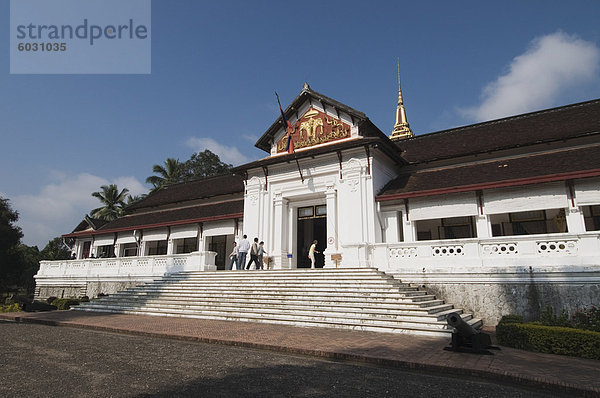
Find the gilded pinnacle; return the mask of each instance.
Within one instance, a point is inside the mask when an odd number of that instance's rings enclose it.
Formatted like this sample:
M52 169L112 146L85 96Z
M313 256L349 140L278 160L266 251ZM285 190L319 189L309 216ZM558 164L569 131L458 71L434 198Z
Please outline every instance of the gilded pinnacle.
M398 102L396 116L396 120L390 139L395 140L404 139L413 137L414 135L407 121L406 114L403 102L401 86L400 74L399 61L398 62Z

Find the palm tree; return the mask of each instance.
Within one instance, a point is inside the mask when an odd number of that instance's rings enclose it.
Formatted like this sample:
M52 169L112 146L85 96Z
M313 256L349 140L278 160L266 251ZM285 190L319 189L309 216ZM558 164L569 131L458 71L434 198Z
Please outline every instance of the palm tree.
M125 188L119 192L116 184L110 184L101 186L101 191L93 192L91 196L98 198L104 206L91 210L90 216L108 221L114 220L123 215L123 209L125 205L125 201L129 191Z
M153 172L160 175L149 176L146 180L146 183L150 183L154 186L153 191L154 191L166 185L185 181L185 172L184 163L182 163L177 159L169 158L164 162L164 166L155 164L153 167Z

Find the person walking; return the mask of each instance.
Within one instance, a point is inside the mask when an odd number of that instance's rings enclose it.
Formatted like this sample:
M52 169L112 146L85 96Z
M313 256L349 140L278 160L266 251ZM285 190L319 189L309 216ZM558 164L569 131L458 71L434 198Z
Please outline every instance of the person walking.
M230 270L234 269L233 266L234 262L235 264L235 269L239 269L238 260L238 249L237 244L234 240L233 245L233 249L229 257L230 258L230 262L227 269Z
M311 263L311 268L314 269L315 267L315 253L320 253L316 250L316 246L318 242L317 240L314 240L309 250L308 257L310 259Z
M246 260L248 251L250 248L250 244L248 240L247 239L247 235L243 235L243 239L239 242L238 247L238 270L244 270L245 268Z
M266 253L268 255L264 248L264 243L262 240L259 244L258 249L257 256L258 254L258 264L260 264L260 269L264 270L265 269L263 261L263 257Z
M253 262L256 264L256 269L258 270L260 266L259 267L258 258L258 238L254 238L254 241L250 249L250 260L247 265L246 269L249 270Z

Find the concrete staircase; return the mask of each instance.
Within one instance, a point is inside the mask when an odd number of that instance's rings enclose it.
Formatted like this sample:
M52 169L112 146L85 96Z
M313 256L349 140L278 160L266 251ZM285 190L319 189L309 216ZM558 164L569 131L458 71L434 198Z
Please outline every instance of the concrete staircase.
M446 315L452 312L459 312L465 321L477 328L481 327L482 321L415 287L404 283L373 268L346 269L340 269L194 272L169 275L158 280L77 306L74 310L169 316L238 321L262 322L300 326L344 328L356 330L441 336L448 336L451 331L446 322Z

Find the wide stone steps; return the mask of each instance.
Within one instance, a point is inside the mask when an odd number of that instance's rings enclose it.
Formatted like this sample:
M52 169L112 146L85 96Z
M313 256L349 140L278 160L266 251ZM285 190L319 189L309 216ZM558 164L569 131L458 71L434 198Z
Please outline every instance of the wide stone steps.
M371 315L365 314L329 312L314 310L294 311L293 314L285 313L271 309L257 309L245 308L243 316L248 318L259 319L263 321L272 320L290 320L298 323L307 322L334 323L343 322L350 319L355 322L365 325L375 325L391 327L395 325L399 327L408 326L412 327L417 325L426 326L432 329L446 330L446 325L438 321L435 317L414 317L398 315L397 316L381 315L375 318ZM166 308L162 306L153 307L148 305L141 310L136 306L121 305L121 310L125 312L132 311L139 311L151 314L196 315L201 315L212 316L214 320L220 317L227 319L233 319L239 316L239 309L227 309L203 308L197 312L189 309L179 308ZM472 320L472 315L462 315L465 321Z
M448 313L458 312L465 321L477 328L481 326L481 321L421 290L417 287L406 284L374 269L347 269L327 270L228 271L183 273L167 276L150 283L125 290L116 294L78 306L75 310L186 317L202 319L213 319L341 328L399 333L413 333L425 335L447 336L450 331L445 319Z
M323 316L341 318L367 319L374 318L378 320L397 320L409 322L433 323L437 325L439 321L445 320L447 314L457 312L462 314L462 310L451 309L432 313L422 309L411 309L397 310L370 308L348 307L344 308L335 306L312 306L314 307L287 305L269 305L243 304L244 313L262 314L266 317L272 314L284 314L290 310L297 316ZM154 301L144 303L144 309L153 312L179 313L183 312L220 313L226 315L240 312L240 308L229 303L216 303L202 304L166 302ZM133 309L140 308L139 303L135 301L121 301L119 307L123 309ZM111 305L94 305L90 307L99 310L103 309L110 310ZM468 320L472 319L472 315L464 315L463 319Z
M144 297L151 298L155 297L168 298L174 298L183 296L201 299L208 296L232 297L233 296L243 298L248 301L254 301L267 300L271 298L285 300L295 300L305 298L314 298L324 300L333 300L362 301L367 300L380 303L412 303L417 305L421 303L428 305L435 301L435 296L431 295L406 296L401 293L395 295L391 294L384 294L373 292L348 292L343 291L339 292L331 291L325 292L299 291L274 291L270 292L249 290L244 291L238 290L205 290L200 292L196 292L191 291L173 292L145 292L139 291L127 293L118 293L114 297Z
M417 305L410 303L386 303L357 301L329 301L324 305L322 299L281 299L276 297L266 298L258 302L242 298L204 296L201 300L191 297L145 297L111 296L103 299L103 303L126 304L142 304L146 305L157 304L171 305L184 307L201 305L214 306L232 306L236 308L255 307L265 308L272 307L282 307L288 309L301 309L314 307L323 308L335 308L340 310L359 311L375 312L386 311L390 313L425 313L432 314L444 311L458 311L450 304L438 304L442 300L436 300L430 305L423 306L421 301Z

